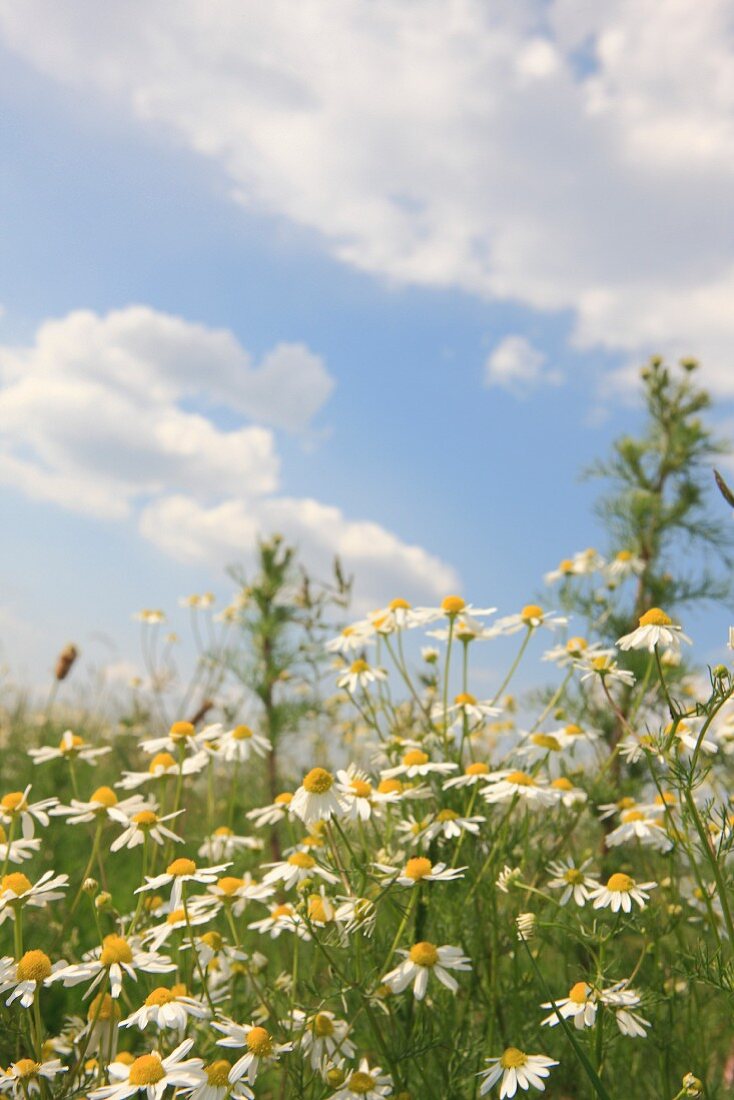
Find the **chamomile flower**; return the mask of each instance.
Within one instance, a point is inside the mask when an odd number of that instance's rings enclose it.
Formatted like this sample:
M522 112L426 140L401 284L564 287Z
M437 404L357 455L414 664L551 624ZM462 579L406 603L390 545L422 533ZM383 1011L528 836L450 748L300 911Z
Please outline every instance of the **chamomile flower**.
M380 1066L370 1067L367 1058L361 1058L358 1070L351 1072L337 1092L332 1095L328 1100L382 1100L393 1095L392 1086L392 1077L388 1074L383 1074Z
M20 820L22 837L26 840L33 839L36 823L46 828L49 824L48 811L58 804L58 799L54 797L41 800L35 803L31 803L27 800L31 790L30 784L22 791L10 792L0 798L0 821L5 825L10 825Z
M38 986L49 985L55 971L66 965L63 961L52 964L50 958L42 950L31 950L25 952L19 961L6 957L0 960L0 996L11 990L10 995L5 1002L7 1006L17 999L24 1008L32 1007Z
M583 907L592 897L592 891L599 887L599 880L586 872L593 862L589 857L578 868L572 859L568 858L564 861L552 861L548 866L548 870L555 877L548 882L549 888L563 891L559 900L559 905L565 905L572 898L578 907Z
M461 948L445 945L439 948L426 940L413 945L409 951L400 951L406 958L396 967L381 979L395 993L401 992L412 984L415 1000L423 1000L427 990L429 977L433 973L439 982L455 994L460 986L449 970L466 971L471 969L470 959L462 953Z
M345 808L334 789L334 776L323 767L315 767L307 773L289 805L289 811L297 816L308 826L317 821L327 821L333 816L340 817L344 815Z
M552 630L558 626L567 624L568 619L553 612L546 612L541 606L534 604L527 604L518 613L500 618L490 629L495 635L511 635L524 629L532 631L542 626Z
M426 856L417 856L409 859L402 870L380 864L374 865L385 874L393 877L398 884L409 887L413 887L425 881L429 882L450 881L463 877L466 867L452 868L441 862L434 864Z
M674 846L659 818L647 815L639 809L630 809L623 812L621 816L621 824L605 836L606 847L614 847L637 839L642 845L652 847L662 852L668 851Z
M703 724L702 720L680 721L675 731L675 738L679 752L686 748L691 752L695 751L699 741L700 728ZM704 736L700 743L699 750L712 756L720 750L716 742ZM672 723L665 729L666 735L672 731Z
M610 581L616 584L632 575L637 576L644 572L645 566L644 560L629 550L621 550L615 556L604 568L605 573Z
M110 851L115 852L125 848L131 849L141 845L149 838L160 847L168 841L176 843L183 843L183 839L167 827L164 823L178 816L185 811L180 810L161 816L151 805L144 805L125 820L126 827L120 835L110 844Z
M443 641L448 641L449 634L458 641L465 644L478 640L487 640L494 636L490 628L472 615L462 614L455 619L453 627L444 626L434 630L427 631L427 635ZM485 613L488 615L497 609L485 609Z
M260 838L235 834L234 830L228 826L219 826L205 839L199 848L197 853L200 857L218 861L231 858L244 851L261 851L264 843Z
M264 758L271 750L271 742L265 735L255 732L249 725L239 724L221 734L216 744L217 758L229 763L245 762L254 756Z
M376 632L373 626L367 621L363 621L346 626L338 636L327 642L325 647L328 652L343 654L361 651L374 640Z
M358 931L367 937L371 936L374 930L377 910L373 901L366 897L339 897L339 904L336 909L334 919L339 923L344 925L345 931L349 934Z
M57 875L50 870L44 873L34 885L23 872L12 872L0 878L0 925L8 918L15 920L17 911L28 905L34 907L44 907L50 902L64 898L62 891L68 887L68 874Z
M41 838L21 839L9 841L4 827L0 824L0 863L6 863L19 864L31 859L41 846Z
M589 643L583 636L571 636L566 642L550 648L542 655L542 660L555 663L558 668L565 668L580 660L588 661L592 659L604 656L613 657L614 651L610 649L603 649L600 643Z
M125 790L131 790L157 780L176 778L181 774L185 775L198 774L206 767L209 758L205 750L184 758L182 762L177 762L169 752L161 752L156 754L151 761L148 770L144 772L123 771L123 777L114 785Z
M434 721L446 722L466 719L470 722L481 722L490 717L494 717L502 713L502 708L493 705L488 701L478 701L476 697L468 692L462 692L454 697L453 704L446 707L445 712L442 703L436 704L431 711L431 716Z
M574 1026L577 1030L593 1027L596 1021L597 1007L597 997L595 992L589 984L584 981L579 981L574 984L565 998L556 999L555 1005L551 1002L542 1003L541 1007L554 1009L549 1015L541 1021L541 1025L555 1026L560 1023L560 1018L573 1020Z
M241 915L249 901L255 900L264 901L271 897L275 891L273 887L266 881L258 882L248 871L242 877L228 876L219 878L208 888L211 895L219 904L218 909L223 905L231 908L232 913L237 917Z
M350 765L347 770L340 770L336 772L338 797L345 808L346 819L367 821L379 805L398 802L400 798L399 791L378 791L370 782L367 774Z
M282 821L288 816L289 808L294 796L292 792L280 792L271 804L251 810L246 815L249 820L253 821L256 828L261 828L267 825L273 825Z
M221 724L217 723L197 732L193 723L186 721L176 721L171 725L167 735L160 737L143 740L140 745L145 752L152 754L157 754L162 752L177 753L183 748L190 753L200 752L205 743L216 741L220 735Z
M294 1010L293 1015L294 1024L301 1032L298 1045L304 1057L315 1071L320 1072L327 1065L341 1066L345 1060L351 1060L355 1053L354 1043L348 1038L349 1026L345 1020L340 1019L331 1011L324 1009L310 1016L299 1010Z
M127 975L132 981L137 981L137 969L149 973L164 973L174 971L177 967L167 956L142 950L136 937L127 938L113 933L105 936L101 945L85 953L80 963L68 965L53 973L53 981L61 981L65 988L92 979L88 994L109 975L111 997L116 998L121 994L123 977Z
M631 913L633 901L643 910L649 898L649 891L658 885L654 882L647 882L639 884L631 876L617 871L609 877L606 885L598 885L591 893L594 909L610 907L613 913L621 911Z
M427 753L417 748L413 748L403 755L400 765L382 771L382 777L388 779L404 775L410 779L427 776L433 773L440 774L447 774L457 769L458 765L453 762L433 762Z
M271 939L277 939L284 932L294 933L306 941L312 938L305 923L290 904L280 904L273 907L266 918L248 924L248 929L269 935Z
M232 1066L229 1076L230 1081L234 1082L246 1075L250 1085L254 1085L259 1069L273 1064L279 1060L281 1054L292 1050L293 1042L278 1044L264 1027L250 1024L240 1025L230 1020L214 1022L213 1027L224 1034L224 1039L217 1039L217 1044L229 1048L246 1048L246 1052Z
M486 782L486 777L490 774L489 764L480 761L470 763L466 766L462 775L452 777L443 783L443 789L446 790L454 788L458 789Z
M629 686L635 685L635 674L629 670L621 669L616 661L607 655L604 654L592 657L589 661L582 660L575 662L575 666L583 673L580 678L581 682L591 679L598 679L606 683L619 683Z
M70 730L66 730L63 734L57 747L51 746L29 749L28 754L36 765L59 759L74 760L78 759L92 765L96 764L97 760L100 756L108 754L111 750L111 746L95 747L88 745L81 736L75 734Z
M264 865L270 868L264 878L264 885L269 886L282 881L285 890L291 889L305 880L314 877L320 878L329 883L337 883L338 877L320 865L308 852L296 851L284 860L274 864Z
M561 753L564 747L556 736L550 733L536 732L524 735L524 740L515 751L516 755L525 759L529 763L534 763Z
M678 650L682 641L692 645L690 638L683 634L680 625L675 624L667 614L659 608L652 608L640 617L637 629L618 639L617 645L621 650L644 649L651 653L655 650L656 646L660 646Z
M471 817L465 817L450 808L446 808L439 811L433 821L428 824L423 833L424 842L430 842L435 839L451 840L459 838L463 833L467 832L473 835L478 835L485 818L479 814Z
M500 1056L486 1059L488 1068L476 1075L484 1078L479 1091L480 1096L486 1094L500 1080L500 1100L515 1097L518 1088L528 1091L531 1086L543 1092L545 1088L545 1080L549 1075L550 1068L559 1064L556 1060L537 1054L530 1055L514 1047L507 1047Z
M546 781L538 779L526 772L518 770L504 770L488 774L485 778L489 785L484 788L481 793L483 798L490 803L498 803L510 801L519 798L537 806L547 806L555 803L560 799L557 791L549 787Z
M108 786L101 786L92 793L87 801L72 799L68 807L60 804L50 810L51 816L65 816L69 824L84 824L104 817L115 822L126 824L131 813L145 804L142 796L136 795L120 801L112 788Z
M48 1082L58 1075L67 1071L67 1067L63 1065L59 1059L55 1058L39 1063L29 1058L23 1058L11 1064L7 1070L0 1070L0 1092L11 1092L17 1100L41 1093L41 1081Z
M254 1100L255 1095L243 1078L233 1084L229 1080L229 1074L231 1070L231 1063L225 1059L217 1059L204 1066L205 1080L188 1093L189 1100L245 1100Z
M199 868L193 860L185 857L180 857L168 865L164 873L151 877L146 875L146 883L133 892L137 893L157 890L164 886L171 884L171 907L176 909L181 903L183 893L184 883L191 882L206 885L214 883L221 872L230 867L230 862L209 867Z
M566 580L571 577L586 574L591 571L587 568L587 559L577 555L574 559L568 558L562 559L556 569L549 571L544 574L544 584L551 585L560 580Z
M639 1014L631 1011L641 1003L640 995L628 987L627 981L623 981L601 992L600 998L602 1002L613 1010L618 1028L623 1035L633 1038L646 1038L646 1028L650 1026L650 1022Z
M143 1031L151 1022L161 1030L170 1029L176 1031L182 1031L186 1028L189 1018L204 1019L210 1015L208 1007L186 994L186 986L178 985L171 988L160 986L153 990L146 998L142 1006L119 1023L120 1028L136 1027Z
M337 686L353 694L360 688L367 690L372 684L387 679L387 673L385 669L371 666L362 658L356 658L348 669L340 674L337 680Z
M193 1044L193 1038L185 1040L164 1058L156 1051L136 1057L131 1063L124 1061L116 1061L111 1063L108 1069L110 1084L91 1090L88 1095L90 1100L123 1100L144 1089L148 1100L160 1100L167 1088L194 1088L205 1080L202 1060L198 1058L185 1059Z
M550 782L550 788L558 792L560 804L569 809L584 803L588 800L588 794L581 788L575 787L571 781L565 776L560 776Z
M177 931L181 931L189 926L194 927L209 923L216 914L217 908L212 899L202 898L196 898L191 901L186 911L182 908L170 908L162 924L153 925L144 931L141 938L146 947L157 953L163 944Z

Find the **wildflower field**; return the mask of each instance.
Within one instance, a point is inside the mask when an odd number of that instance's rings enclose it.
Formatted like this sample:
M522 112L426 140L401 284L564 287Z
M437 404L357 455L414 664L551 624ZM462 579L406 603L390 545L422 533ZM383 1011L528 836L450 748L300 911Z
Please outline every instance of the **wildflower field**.
M147 677L116 714L99 714L66 701L76 653L62 655L50 701L38 709L6 687L3 715L0 917L0 1090L19 1098L167 1096L272 1100L467 1100L542 1092L559 1100L657 1100L734 1095L732 825L734 675L726 638L721 638L721 663L706 667L686 629L686 610L702 600L727 600L729 489L705 500L718 448L704 422L707 401L690 362L672 371L655 360L642 373L648 419L643 436L620 440L600 473L611 487L601 506L609 546L572 553L538 585L531 577L527 605L506 609L491 584L470 597L448 593L435 607L412 606L398 593L385 593L384 607L355 619L348 614L349 582L338 568L327 586L299 572L296 552L276 536L261 542L258 572L239 581L233 602L221 612L207 595L187 599L200 657L190 683L175 678L164 612L140 613Z

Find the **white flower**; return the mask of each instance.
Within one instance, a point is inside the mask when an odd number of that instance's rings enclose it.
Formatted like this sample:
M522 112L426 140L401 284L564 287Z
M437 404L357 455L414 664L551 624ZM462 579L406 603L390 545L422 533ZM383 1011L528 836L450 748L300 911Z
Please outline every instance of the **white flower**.
M372 667L362 658L355 659L349 668L340 674L337 680L337 686L347 690L350 694L354 694L359 686L366 690L372 683L383 681L387 678L387 672L381 668Z
M50 1081L59 1074L67 1072L67 1067L62 1065L59 1059L53 1059L39 1063L29 1058L23 1058L9 1066L8 1071L0 1070L0 1091L11 1091L16 1099L27 1098L29 1094L39 1094L41 1090L41 1080Z
M60 980L65 987L76 985L91 978L90 993L109 973L110 991L113 998L119 997L122 987L123 974L127 974L133 981L137 980L136 969L149 973L163 973L175 970L176 966L167 956L143 951L139 946L139 941L135 938L127 939L115 933L105 936L101 946L86 953L80 963L67 965L54 973L53 980Z
M682 641L691 644L691 639L682 633L682 628L673 622L667 614L659 608L652 608L640 617L638 628L630 633L618 639L617 645L621 650L645 649L650 653L654 652L656 646L665 646L677 651Z
M327 642L325 647L328 652L334 652L342 654L363 650L369 643L373 641L376 633L374 628L368 621L364 620L357 623L346 626L337 637Z
M248 836L236 835L233 829L228 826L219 826L207 837L199 848L197 853L200 857L215 860L229 859L243 851L262 851L263 841L259 838Z
M183 749L191 753L199 753L207 743L216 741L220 734L221 724L210 725L198 733L192 723L187 721L176 721L170 726L169 733L162 737L147 739L139 744L146 753L155 754L163 752L176 753Z
M168 840L178 843L183 843L183 839L167 827L164 823L176 817L185 811L179 810L161 817L153 807L145 805L126 820L126 829L110 844L110 851L115 852L123 848L131 849L144 843L147 836L161 847Z
M7 863L19 864L32 858L41 846L42 842L40 838L8 840L4 827L0 824L0 863L9 862Z
M586 873L586 869L592 864L592 858L586 860L577 868L572 858L565 861L554 861L549 864L548 869L555 877L547 883L550 888L563 890L560 900L560 905L564 905L572 898L579 907L584 907L587 901L591 899L593 890L599 886L598 879Z
M414 608L404 599L399 597L394 599L385 607L369 614L367 622L371 628L379 634L386 635L402 629L424 625L430 618L426 613L426 609Z
M457 839L465 832L478 836L481 826L486 819L479 814L471 817L464 817L453 810L447 808L438 812L435 818L425 829L423 835L423 839L426 844L439 837L446 840Z
M308 772L289 805L290 812L296 815L308 826L320 820L328 821L332 816L343 816L346 810L334 790L334 776L324 768L316 767Z
M695 752L703 720L680 721L675 731L679 751L686 747L690 752ZM699 746L701 751L712 755L718 753L718 745L704 736ZM665 730L666 734L670 733L672 729L672 722Z
M552 1002L543 1003L540 1007L553 1009L549 1016L541 1021L541 1025L555 1026L560 1023L560 1017L567 1019L573 1019L574 1027L579 1030L594 1027L597 1012L596 993L585 981L578 981L570 990L567 997L555 1000L555 1008Z
M590 643L582 636L573 636L564 643L550 648L542 656L542 661L552 661L561 669L583 659L586 663L592 659L602 657L613 657L614 651L610 649L604 649L600 643Z
M216 757L227 762L245 762L253 756L264 757L271 751L271 741L265 736L252 730L250 726L243 724L239 724L221 735L216 743Z
M226 863L204 868L199 868L194 861L185 857L181 857L171 862L163 873L152 877L146 875L146 883L133 892L137 893L155 890L172 883L170 899L172 908L176 908L181 904L184 883L191 882L208 885L216 881L218 876L232 864Z
M158 779L175 778L180 774L187 775L199 773L206 767L209 757L206 751L201 751L187 757L181 762L177 762L169 752L160 752L153 757L147 771L139 772L123 771L123 778L114 785L125 790L133 789Z
M324 1066L331 1065L341 1066L346 1059L351 1060L355 1053L355 1046L348 1037L349 1025L345 1020L338 1019L333 1012L324 1009L310 1016L297 1009L293 1013L294 1025L303 1030L298 1043L304 1057L315 1071L321 1071Z
M69 824L84 824L104 817L119 823L127 823L130 814L145 803L141 795L135 795L120 801L112 788L108 786L101 786L94 791L86 802L73 798L69 806L57 805L50 810L51 816L64 816Z
M485 782L489 772L489 766L484 762L477 761L466 765L463 775L451 777L443 783L443 789L446 790L453 788L459 789Z
M631 876L618 872L611 875L606 884L597 886L591 893L595 909L610 907L612 911L616 913L621 909L627 913L631 912L633 901L637 903L641 909L645 908L649 896L648 891L656 887L656 882L646 882L638 885Z
M217 1040L218 1045L231 1048L246 1047L246 1051L231 1068L228 1079L234 1083L246 1074L250 1085L254 1084L261 1065L268 1065L277 1061L282 1053L292 1050L294 1043L277 1044L265 1028L257 1025L238 1025L229 1019L221 1023L215 1021L212 1027L224 1033L225 1038Z
M610 580L615 584L631 575L640 575L645 570L645 563L643 559L635 555L630 550L622 550L616 554L615 558L605 566L605 572Z
M49 985L53 974L59 969L66 965L62 960L52 965L48 956L42 950L32 950L25 953L17 963L14 958L6 957L0 960L0 994L4 994L9 990L13 990L5 1003L9 1006L16 998L24 1008L32 1007L38 985Z
M334 918L336 922L344 925L347 933L359 931L365 936L369 937L373 934L376 918L376 908L374 902L368 898L351 896L337 899L341 902L336 909Z
M559 799L562 805L567 808L571 808L588 800L588 795L583 789L575 787L567 777L561 776L551 781L550 787L559 792Z
M96 763L98 757L111 752L111 746L97 747L88 746L82 737L76 735L70 730L66 730L60 740L58 747L45 746L28 750L28 754L33 760L36 765L56 759L64 758L72 760L79 759L92 765Z
M29 840L34 837L35 822L46 828L50 822L47 811L58 804L58 799L54 797L45 799L32 804L27 800L31 789L30 783L23 791L14 791L3 796L0 800L0 820L4 824L10 825L19 819L23 838Z
M249 901L254 900L264 901L271 897L275 891L267 882L259 883L249 872L245 872L243 877L228 876L220 878L209 887L209 892L216 901L223 905L231 906L232 913L236 916L240 916Z
M348 819L355 820L368 821L377 806L400 801L400 794L396 791L381 792L373 787L365 773L350 765L348 769L337 771L337 788L338 796L345 809L345 814Z
M294 795L290 792L279 793L271 804L249 811L246 815L248 819L253 821L256 828L261 828L266 825L275 825L287 817Z
M558 580L565 580L573 576L586 575L599 569L604 563L596 552L583 551L576 553L572 559L562 559L557 568L544 574L544 582L549 585Z
M49 869L34 885L23 872L12 872L0 878L0 925L9 917L15 921L17 910L24 906L43 907L51 901L57 900L65 896L59 891L68 887L68 874L56 875Z
M120 1027L136 1027L143 1031L151 1021L160 1029L170 1029L181 1031L185 1029L189 1017L204 1019L209 1016L209 1010L206 1005L186 995L185 986L169 988L161 986L153 990L146 998L143 1005L119 1024Z
M433 864L427 857L418 856L408 859L402 871L392 867L380 864L375 865L379 870L388 875L395 876L394 881L401 885L412 887L424 881L452 881L462 877L466 867L450 868L444 863Z
M618 663L606 655L593 656L589 662L581 661L575 662L576 667L583 673L580 678L582 682L592 678L598 678L604 682L609 681L631 686L635 683L635 675L629 670L619 668Z
M488 803L505 802L518 798L525 800L538 806L547 806L556 803L559 799L559 793L554 789L550 788L544 780L539 780L524 771L514 770L504 770L488 774L485 778L490 785L483 789L482 796Z
M498 716L502 711L502 707L494 706L488 701L478 701L475 696L468 692L462 692L454 697L453 704L448 706L445 711L442 703L435 704L431 710L431 716L434 721L445 722L465 719L469 722L483 722L486 718Z
M471 969L471 963L468 957L463 954L460 948L446 945L438 947L426 941L414 944L409 951L400 951L405 957L403 962L383 977L382 981L389 986L394 993L402 992L408 985L413 984L413 992L416 1000L424 1000L430 974L433 973L440 982L453 993L458 992L458 983L448 971L453 970L466 971Z
M388 1074L382 1074L381 1067L377 1066L371 1068L367 1059L363 1057L359 1064L359 1069L351 1073L338 1091L331 1096L328 1100L381 1100L392 1095L392 1077Z
M487 1059L488 1067L477 1075L484 1078L479 1093L484 1096L501 1078L500 1099L515 1097L518 1087L526 1091L532 1086L540 1091L545 1091L544 1079L548 1077L550 1067L555 1066L558 1062L543 1055L529 1055L515 1047L507 1047L501 1056Z
M553 612L546 612L537 604L528 604L518 613L500 618L490 629L494 635L510 635L524 629L531 631L543 626L552 630L557 626L566 624L568 619Z
M157 952L165 941L175 932L185 928L189 925L193 927L208 923L214 918L218 909L213 899L203 897L192 900L188 907L188 913L182 908L174 909L170 907L165 920L162 924L152 926L146 929L141 937L146 946Z
M132 1063L112 1062L108 1069L110 1084L93 1090L88 1094L90 1100L124 1100L142 1090L146 1091L148 1100L160 1100L168 1087L192 1088L206 1080L202 1060L198 1058L188 1059L184 1057L193 1045L193 1039L188 1038L177 1047L167 1057L163 1057L156 1051L139 1056Z
M650 1022L638 1014L630 1011L631 1008L638 1006L641 1002L640 995L627 987L627 981L623 981L601 992L600 998L603 1003L613 1009L618 1027L622 1034L629 1037L646 1037L645 1028L650 1027Z
M642 845L653 847L661 852L669 851L673 846L673 842L667 834L659 818L646 815L642 810L632 809L623 812L621 816L621 824L606 836L605 842L607 847L613 847L637 839Z
M268 917L248 924L248 928L263 934L268 934L271 939L276 939L285 931L294 933L304 940L310 940L311 936L303 920L289 904L280 904L271 909Z
M310 853L299 851L295 851L286 860L273 864L264 865L271 868L265 876L263 882L268 886L281 881L285 889L289 890L306 879L317 876L332 884L338 881L337 876L319 865Z
M452 762L433 762L427 753L416 748L405 753L400 764L394 767L385 770L381 773L383 778L388 779L404 775L411 779L428 775L432 773L448 773L457 769L458 765Z
M230 1097L234 1100L254 1100L255 1094L243 1079L233 1083L229 1083L230 1063L225 1059L217 1059L204 1067L205 1080L188 1093L190 1100L226 1100Z
M450 633L456 640L466 644L478 640L487 640L494 636L490 628L479 620L468 614L462 614L455 619L452 629L449 625L433 630L427 631L428 635L443 641L447 641ZM490 614L497 609L483 609L483 613ZM425 655L422 650L422 656L427 659ZM439 651L435 651L437 659Z

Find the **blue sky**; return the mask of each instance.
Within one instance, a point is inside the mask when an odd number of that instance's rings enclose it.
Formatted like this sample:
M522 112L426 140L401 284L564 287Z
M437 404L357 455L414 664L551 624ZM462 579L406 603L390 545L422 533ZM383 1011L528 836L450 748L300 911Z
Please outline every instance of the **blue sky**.
M223 565L249 556L255 531L283 523L317 571L336 547L357 572L365 607L406 591L413 599L434 600L448 584L509 613L537 591L543 571L599 537L589 509L597 487L578 482L579 471L637 418L628 370L652 351L701 355L726 427L734 394L734 370L728 358L732 274L731 191L710 182L731 169L734 50L725 5L693 16L725 90L704 104L675 61L687 43L680 15L649 8L650 36L636 34L625 4L593 17L563 3L482 6L467 0L446 6L346 5L326 50L313 28L335 9L325 0L309 0L292 21L286 4L269 17L181 3L163 58L156 55L165 4L127 5L112 28L95 5L0 2L0 221L1 225L0 414L4 461L1 614L4 655L30 681L41 681L59 646L72 637L94 661L136 662L138 634L129 617L139 606L175 607L178 596L209 587L227 596ZM666 32L672 54L654 86L644 74L655 33ZM379 87L397 26L405 40L394 89ZM635 156L643 139L668 170L654 188ZM116 371L145 347L134 392ZM724 612L699 626L710 650L727 622ZM176 371L192 326L198 326L184 384ZM298 379L312 379L313 409L291 395ZM281 346L277 376L255 377ZM670 127L670 90L675 93L680 146ZM106 456L103 426L107 421L120 427ZM347 62L362 47L360 81ZM151 420L143 416L150 363ZM707 123L711 140L690 145Z

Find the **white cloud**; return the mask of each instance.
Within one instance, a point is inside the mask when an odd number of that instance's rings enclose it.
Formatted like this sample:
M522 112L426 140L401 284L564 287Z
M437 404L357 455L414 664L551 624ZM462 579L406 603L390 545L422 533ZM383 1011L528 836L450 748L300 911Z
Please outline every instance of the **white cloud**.
M165 126L180 142L224 168L236 198L318 231L335 257L391 280L458 288L497 299L513 299L540 310L571 311L578 347L597 345L634 354L657 349L706 357L709 383L734 396L734 373L727 357L734 335L731 296L734 244L734 10L728 0L614 0L596 5L577 0L518 0L488 4L483 0L301 0L249 5L226 0L213 6L197 0L133 0L113 7L88 0L0 0L0 34L9 46L46 73L126 107L147 123Z
M524 337L517 335L510 335L503 339L493 350L488 357L485 364L484 382L487 387L497 386L521 397L526 395L538 386L544 384L558 385L563 380L560 372L547 368L547 360L545 354L535 347Z

